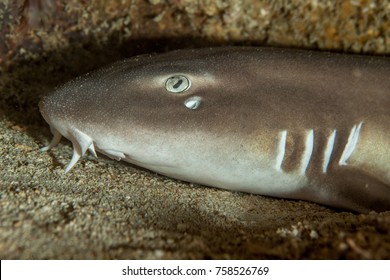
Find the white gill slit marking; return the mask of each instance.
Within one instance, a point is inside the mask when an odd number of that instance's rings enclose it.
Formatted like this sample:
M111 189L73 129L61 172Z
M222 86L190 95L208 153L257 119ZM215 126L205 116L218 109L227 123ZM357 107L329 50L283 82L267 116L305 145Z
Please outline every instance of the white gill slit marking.
M308 167L312 155L314 144L314 133L313 129L309 131L308 132L306 136L305 147L305 149L302 156L300 169L300 173L301 175L305 175L307 167Z
M360 133L360 132L363 122L361 122L357 125L354 125L354 126L351 130L347 143L344 149L340 159L339 161L339 165L347 165L347 162L350 157L355 149L357 145Z
M327 173L327 171L331 156L333 151L335 140L336 134L336 130L335 131L334 129L332 133L328 139L324 153L323 163L322 168L323 173Z
M280 141L279 139L279 144L277 149L276 164L275 166L278 171L282 171L282 168L281 168L285 153L286 147L287 131L285 130L279 133L279 135Z

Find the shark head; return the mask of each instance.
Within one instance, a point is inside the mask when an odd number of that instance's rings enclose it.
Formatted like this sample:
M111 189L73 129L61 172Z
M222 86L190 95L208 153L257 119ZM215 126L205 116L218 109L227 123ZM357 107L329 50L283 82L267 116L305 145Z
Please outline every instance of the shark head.
M74 151L72 159L65 169L67 173L88 149L95 156L97 151L116 159L121 159L164 174L187 179L191 170L198 168L207 174L206 170L207 162L220 160L223 153L227 153L228 142L234 141L243 142L240 138L240 131L245 130L241 121L247 115L245 102L240 94L248 92L248 87L255 78L248 62L248 67L240 67L236 62L240 55L241 60L250 62L250 56L234 52L227 56L226 52L206 50L177 51L161 55L145 55L118 62L97 71L77 78L56 89L53 93L43 98L39 105L41 113L49 125L54 136L52 142L44 150L54 147L63 136L72 142ZM236 143L236 149L240 149L240 143ZM216 171L206 177L211 177Z

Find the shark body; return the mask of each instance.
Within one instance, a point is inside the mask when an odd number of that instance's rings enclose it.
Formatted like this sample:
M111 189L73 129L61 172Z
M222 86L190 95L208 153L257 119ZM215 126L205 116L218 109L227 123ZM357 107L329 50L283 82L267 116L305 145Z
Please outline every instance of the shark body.
M54 135L52 142L44 150L54 147L63 136L72 142L74 150L72 159L65 171L69 171L88 149L95 155L97 151L112 158L129 162L173 178L219 188L277 197L308 200L327 205L361 212L390 210L390 59L384 57L362 56L276 48L231 47L175 51L163 54L134 57L108 66L67 83L42 100L39 107Z

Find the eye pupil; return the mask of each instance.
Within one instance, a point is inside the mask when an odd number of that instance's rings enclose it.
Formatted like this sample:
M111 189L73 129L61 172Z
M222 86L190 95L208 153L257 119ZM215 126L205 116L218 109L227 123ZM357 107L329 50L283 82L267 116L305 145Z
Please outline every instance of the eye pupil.
M183 83L183 80L180 80L172 87L176 89L180 87L179 86Z
M191 82L186 76L180 75L175 75L177 76L172 76L167 79L165 83L165 87L167 91L175 93L179 93L183 92L187 90L191 87Z

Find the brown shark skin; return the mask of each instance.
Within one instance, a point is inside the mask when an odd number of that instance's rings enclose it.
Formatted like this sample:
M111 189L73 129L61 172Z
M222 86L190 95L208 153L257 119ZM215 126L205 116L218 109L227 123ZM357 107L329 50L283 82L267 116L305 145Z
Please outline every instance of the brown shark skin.
M294 199L302 199L361 212L390 210L390 58L384 57L362 56L303 50L276 48L230 47L193 50L181 50L159 55L148 55L127 59L70 81L42 100L40 109L48 124L62 132L76 128L93 138L97 151L109 154L99 141L110 136L111 142L128 143L134 153L126 154L125 160L168 176L183 180L221 188ZM289 190L286 186L275 192L271 183L259 190L241 184L239 172L245 173L245 179L269 161L270 166L274 164L281 131L287 131L285 151L281 167L282 173L295 174L301 165L309 130L314 132L312 153L304 175L309 181L302 187ZM176 74L186 75L193 85L182 94L173 94L166 91L164 85L165 79ZM339 164L353 127L360 124L361 128L357 144L344 166ZM337 132L326 173L322 172L323 157L327 142L333 131ZM222 169L229 164L233 167L237 164L237 181L235 185L227 184L218 166ZM194 170L194 173L175 171L175 166L190 166L194 162L204 162L209 168ZM191 111L182 104L191 96L200 96L202 100L199 108ZM173 169L160 168L160 164L166 164Z

